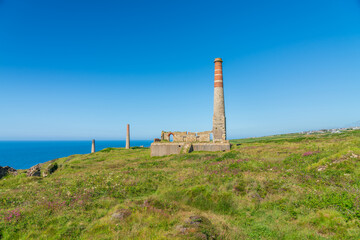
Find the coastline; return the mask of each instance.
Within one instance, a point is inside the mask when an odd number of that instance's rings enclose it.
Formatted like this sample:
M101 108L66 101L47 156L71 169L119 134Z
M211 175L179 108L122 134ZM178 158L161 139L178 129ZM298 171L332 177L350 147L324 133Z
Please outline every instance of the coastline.
M51 160L78 154L86 154L91 152L91 141L0 141L0 166L9 166L18 169L27 169L35 165L47 162ZM121 148L125 146L125 140L113 141L115 140L98 140L96 143L96 150L99 151L106 148L113 147ZM131 146L140 146L149 147L152 141L150 140L131 140Z

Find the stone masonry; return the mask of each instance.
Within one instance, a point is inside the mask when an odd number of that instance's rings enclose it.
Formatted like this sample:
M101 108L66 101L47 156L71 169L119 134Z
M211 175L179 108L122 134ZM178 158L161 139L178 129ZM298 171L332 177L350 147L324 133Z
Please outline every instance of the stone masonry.
M176 142L210 142L212 131L199 132L195 133L191 132L168 132L162 131L161 136L161 140L164 141L169 141L170 143L170 136L173 136L173 141Z
M222 62L223 62L221 58L216 58L214 62L215 62L214 86L214 105L213 126L214 142L221 142L226 141L226 126L225 109L224 98L223 81L222 66Z
M151 156L161 156L173 154L187 153L193 151L226 151L230 150L230 144L226 136L226 121L225 114L224 91L223 87L222 60L221 58L216 58L214 62L215 64L214 87L214 103L213 126L212 131L198 132L161 131L161 139L156 139L151 145ZM211 142L211 135L213 135L213 138ZM171 136L173 140L171 141Z
M91 153L95 153L95 139L93 139L92 142Z
M128 149L130 149L130 126L131 125L127 124L127 131L126 140L126 144L125 148Z

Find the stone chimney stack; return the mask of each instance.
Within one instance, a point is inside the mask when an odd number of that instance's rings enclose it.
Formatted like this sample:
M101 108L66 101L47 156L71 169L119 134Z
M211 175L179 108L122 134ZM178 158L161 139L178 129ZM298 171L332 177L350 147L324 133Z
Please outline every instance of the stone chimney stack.
M93 139L92 142L91 153L95 153L95 139Z
M126 149L130 149L130 126L131 125L127 124L127 129L126 144Z
M216 58L214 62L215 64L214 88L214 104L213 127L213 141L216 142L222 142L226 140L226 124L225 111L224 98L223 81L222 66L222 62L223 62L221 58Z

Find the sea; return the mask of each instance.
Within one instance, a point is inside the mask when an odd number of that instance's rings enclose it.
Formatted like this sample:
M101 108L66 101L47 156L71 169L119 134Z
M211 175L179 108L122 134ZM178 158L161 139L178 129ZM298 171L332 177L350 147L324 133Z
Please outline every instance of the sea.
M18 169L27 169L39 163L43 163L55 159L65 157L76 154L85 154L90 153L92 142L90 141L0 141L0 166L9 166ZM116 141L98 140L96 143L96 151L111 147L119 148L120 147L125 147L125 141ZM132 140L130 145L133 147L138 146L149 147L152 141L150 140Z

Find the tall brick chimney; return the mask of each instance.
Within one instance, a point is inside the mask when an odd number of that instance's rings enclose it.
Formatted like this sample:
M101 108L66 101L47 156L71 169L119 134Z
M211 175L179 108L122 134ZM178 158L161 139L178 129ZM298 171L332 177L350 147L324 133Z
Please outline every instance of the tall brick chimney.
M221 142L226 140L226 124L225 111L224 98L223 81L222 66L222 62L223 62L221 58L216 58L214 62L215 64L214 88L214 104L213 127L213 138L214 142Z

